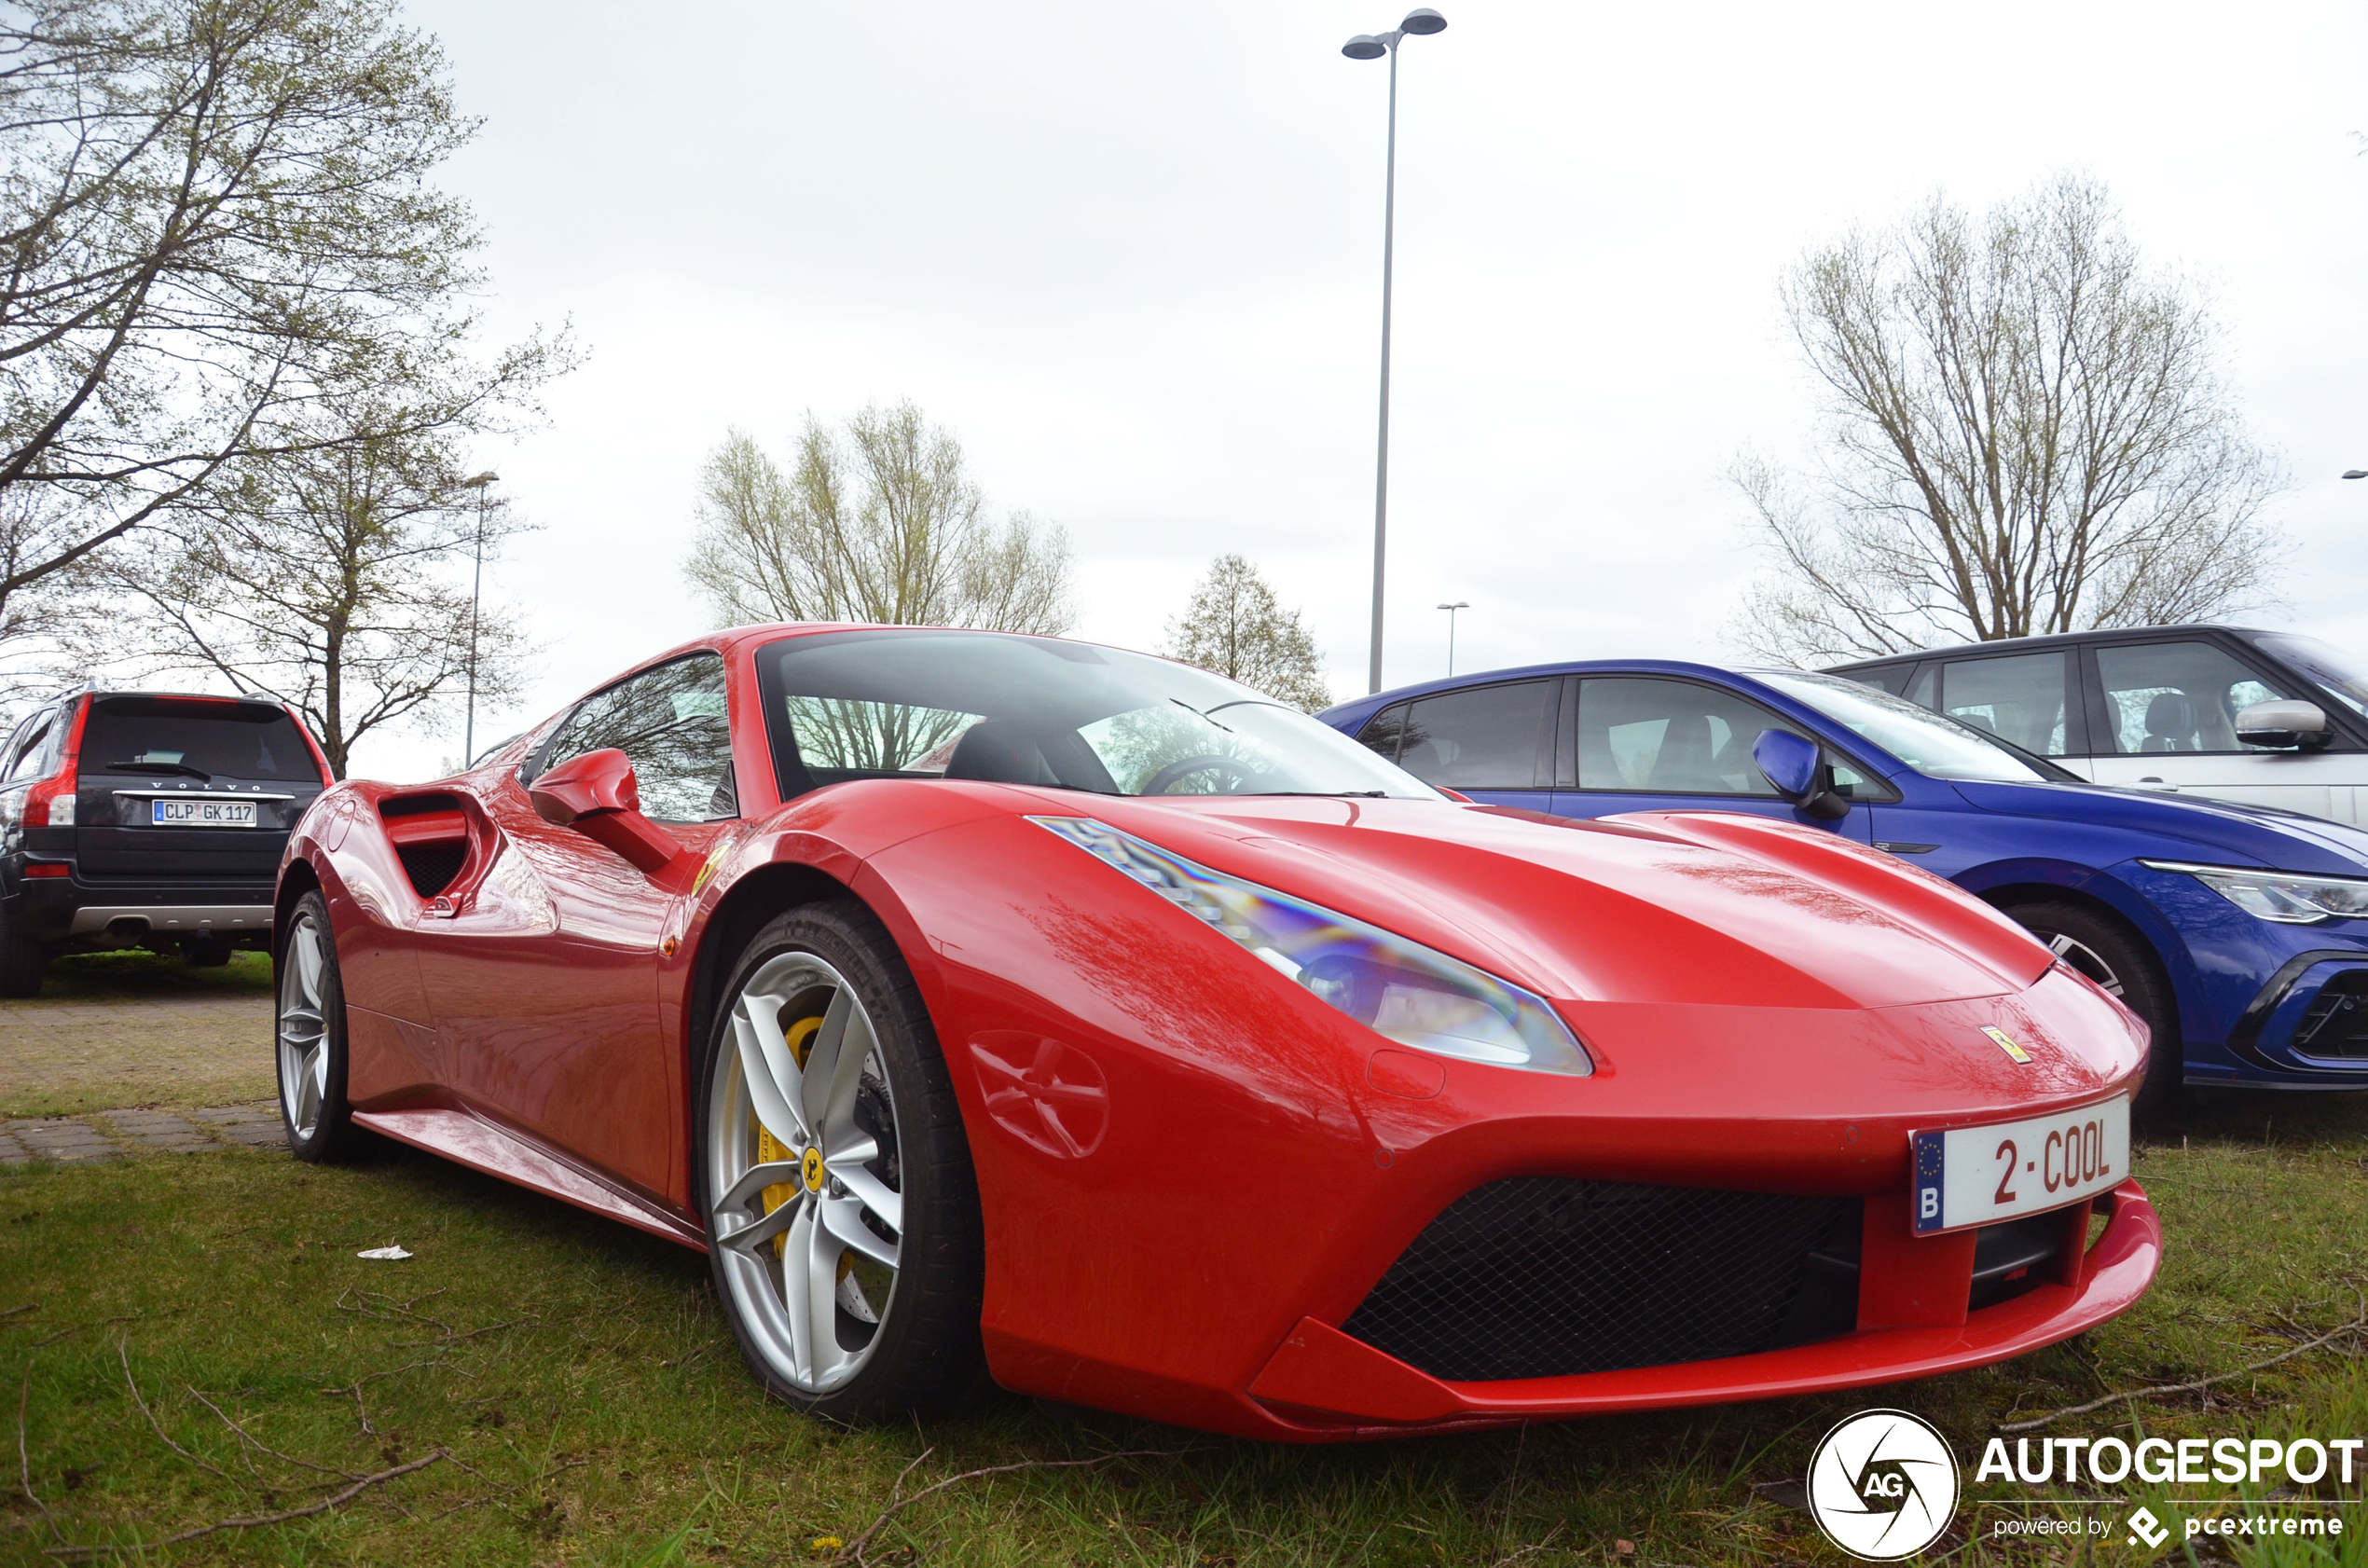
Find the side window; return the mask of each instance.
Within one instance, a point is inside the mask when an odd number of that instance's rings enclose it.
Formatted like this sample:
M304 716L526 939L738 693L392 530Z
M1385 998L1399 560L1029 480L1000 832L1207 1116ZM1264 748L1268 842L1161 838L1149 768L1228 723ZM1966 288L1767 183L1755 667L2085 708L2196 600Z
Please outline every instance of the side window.
M1578 781L1580 789L1627 791L1769 796L1776 794L1752 757L1752 748L1759 734L1767 728L1793 728L1756 705L1734 694L1688 681L1631 678L1593 678L1582 681L1578 716Z
M44 710L32 717L10 739L6 756L0 756L0 779L10 782L40 777L43 772L50 733L57 710Z
M1405 708L1398 764L1427 783L1457 789L1516 790L1549 787L1551 766L1541 769L1541 761L1550 754L1561 681L1547 680L1480 687L1418 699Z
M2123 754L2242 751L2234 728L2235 715L2249 705L2290 696L2216 646L2200 640L2098 647L2096 655L2113 728L2113 750Z
M541 761L541 770L588 752L612 748L623 750L634 765L643 813L659 821L694 822L729 818L738 814L728 724L723 665L720 656L703 653L647 671L588 697L558 731Z
M2055 652L1957 661L1942 666L1939 711L2042 756L2066 755L2066 708L2068 653Z
M1370 719L1355 738L1384 758L1394 762L1397 760L1409 706L1402 703L1389 707Z

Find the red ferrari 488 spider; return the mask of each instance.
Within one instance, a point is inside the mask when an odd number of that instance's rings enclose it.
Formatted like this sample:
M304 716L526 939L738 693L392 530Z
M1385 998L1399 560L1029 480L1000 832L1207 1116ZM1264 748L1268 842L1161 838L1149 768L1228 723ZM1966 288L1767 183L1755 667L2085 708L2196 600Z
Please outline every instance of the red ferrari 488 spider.
M350 782L322 795L293 835L278 889L278 1060L289 1140L303 1159L334 1159L365 1127L704 1250L748 1365L781 1398L848 1420L941 1408L983 1384L1240 1435L1320 1440L1799 1393L1913 1378L2030 1352L2122 1312L2154 1277L2160 1229L2128 1170L2128 1099L2146 1057L2142 1025L2007 921L1955 887L1811 824L1698 813L1579 820L1462 804L1259 694L1176 663L1066 640L956 630L778 626L722 633L639 667L454 778L415 787Z

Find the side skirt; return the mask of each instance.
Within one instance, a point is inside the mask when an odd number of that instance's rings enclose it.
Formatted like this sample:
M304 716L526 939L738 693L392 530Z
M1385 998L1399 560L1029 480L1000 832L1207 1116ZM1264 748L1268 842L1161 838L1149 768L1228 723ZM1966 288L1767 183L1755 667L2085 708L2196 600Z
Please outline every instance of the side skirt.
M436 1107L353 1112L352 1122L378 1134L610 1218L616 1219L696 1251L707 1251L705 1233L676 1213L623 1189L516 1133L465 1109Z

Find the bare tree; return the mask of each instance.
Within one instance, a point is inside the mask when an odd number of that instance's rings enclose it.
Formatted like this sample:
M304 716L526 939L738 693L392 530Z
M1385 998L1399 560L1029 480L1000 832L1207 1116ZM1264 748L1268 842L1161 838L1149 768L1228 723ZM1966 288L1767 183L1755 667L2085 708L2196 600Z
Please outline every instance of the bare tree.
M1734 635L1762 655L1805 658L1871 656L1958 640L2195 620L2269 598L2285 551L2261 515L2286 479L2275 456L2251 444L2220 365L2218 329L2197 291L2178 278L2147 270L2100 185L2067 174L1977 219L1938 196L1894 229L1856 233L1811 253L1783 280L1783 303L1808 364L1824 390L1824 461L1813 475L1794 475L1747 450L1731 468L1772 566L1749 588Z
M22 594L152 519L208 504L209 487L242 488L241 460L296 455L342 437L318 406L339 388L446 373L475 329L475 315L457 302L476 284L477 228L465 204L436 190L428 176L476 127L454 109L436 42L396 24L393 0L0 0L0 513L13 531L0 581L0 620ZM530 340L473 383L495 395L532 374L550 346Z
M1320 656L1297 611L1287 610L1251 563L1236 553L1216 557L1207 575L1197 585L1182 618L1169 620L1163 654L1251 686L1285 703L1312 713L1333 701L1323 677Z
M210 487L211 502L172 551L110 553L88 576L81 613L65 643L83 667L132 667L145 673L190 671L295 704L309 718L337 777L346 777L352 749L364 736L403 722L434 722L473 673L479 704L496 708L520 695L527 639L516 617L493 607L473 619L468 568L480 536L489 560L523 527L502 503L479 512L475 494L460 486L460 431L422 433L409 429L414 410L362 400L348 407L348 427L309 449L242 463L237 487Z
M967 474L960 444L908 401L890 407L865 406L834 433L808 415L787 475L750 435L735 429L708 458L700 475L697 530L684 573L724 625L779 620L961 626L1053 635L1070 627L1070 550L1065 530L1015 511L998 525L987 517L984 494Z

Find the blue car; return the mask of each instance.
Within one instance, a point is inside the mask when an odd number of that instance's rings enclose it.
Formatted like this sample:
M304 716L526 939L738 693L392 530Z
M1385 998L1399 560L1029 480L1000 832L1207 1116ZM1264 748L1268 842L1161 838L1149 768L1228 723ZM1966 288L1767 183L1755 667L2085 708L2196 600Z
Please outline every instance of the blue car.
M2368 831L2271 808L2099 786L1996 736L1869 686L1836 676L1786 670L1737 672L1688 663L1645 661L1544 665L1414 685L1333 707L1318 716L1425 780L1481 802L1582 818L1657 809L1742 811L1810 823L1910 860L1991 902L2147 1020L2157 1045L2144 1098L2158 1107L2186 1085L2368 1090Z

